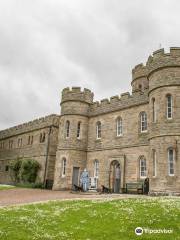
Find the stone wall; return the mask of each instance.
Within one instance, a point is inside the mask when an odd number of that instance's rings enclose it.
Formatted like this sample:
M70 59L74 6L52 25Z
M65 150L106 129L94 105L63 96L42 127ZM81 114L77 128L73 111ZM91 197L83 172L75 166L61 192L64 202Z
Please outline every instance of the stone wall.
M51 115L46 117L35 120L0 132L0 172L1 170L0 179L0 183L11 183L12 181L9 170L6 172L8 164L9 166L10 161L14 160L18 158L28 159L32 159L36 160L40 163L41 167L39 172L37 181L44 182L44 179L48 179L52 181L54 178L54 171L55 159L58 139L59 116L55 115ZM40 142L40 135L45 136L44 141ZM9 144L12 143L12 146Z

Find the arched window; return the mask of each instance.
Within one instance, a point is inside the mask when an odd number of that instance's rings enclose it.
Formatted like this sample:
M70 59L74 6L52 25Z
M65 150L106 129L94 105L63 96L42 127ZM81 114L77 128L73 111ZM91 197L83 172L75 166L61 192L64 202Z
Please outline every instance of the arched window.
M81 122L78 122L77 129L77 138L79 139L80 138L81 126Z
M166 97L167 103L167 119L172 119L172 97L169 93Z
M63 158L62 161L62 176L65 176L66 174L66 158Z
M153 122L156 122L156 111L155 102L155 98L153 98L152 101L152 112Z
M168 175L170 176L174 176L174 149L173 148L169 148L168 151Z
M146 112L141 112L140 115L141 130L141 132L146 132L147 130L147 116Z
M140 83L138 86L139 90L142 90L142 85Z
M123 128L122 123L122 118L118 117L116 123L117 136L122 136L123 130L123 129L122 126Z
M157 164L156 160L157 162L156 157L156 152L154 149L152 152L153 157L152 155L153 159L153 177L156 177L157 173L156 170L157 172L156 167L157 169Z
M68 138L70 134L70 122L68 121L66 121L66 138Z
M101 138L101 122L97 122L96 125L96 138L99 139Z
M94 162L94 177L97 178L98 178L99 174L99 162L100 161L96 160Z
M145 178L147 175L146 161L147 160L143 157L140 158L139 166L140 174L140 178Z

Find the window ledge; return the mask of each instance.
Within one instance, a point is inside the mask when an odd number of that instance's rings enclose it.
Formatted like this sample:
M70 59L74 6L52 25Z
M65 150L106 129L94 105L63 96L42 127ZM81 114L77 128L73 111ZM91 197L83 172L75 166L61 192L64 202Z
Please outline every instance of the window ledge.
M116 135L116 138L122 138L124 136L122 135Z
M99 142L101 142L102 139L100 138L98 138L94 141Z

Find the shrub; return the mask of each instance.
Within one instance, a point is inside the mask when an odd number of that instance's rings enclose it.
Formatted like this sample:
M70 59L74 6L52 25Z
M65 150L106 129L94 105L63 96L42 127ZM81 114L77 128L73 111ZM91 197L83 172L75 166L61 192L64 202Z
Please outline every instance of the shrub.
M23 160L21 165L20 172L20 176L22 181L25 182L34 183L36 181L37 173L40 167L39 163L37 161L29 159L24 159L26 160Z
M17 183L21 182L22 183L35 183L37 176L38 170L40 169L40 165L36 160L28 159L19 159L15 160L10 163L10 167L13 173L14 181Z
M20 171L22 163L22 159L18 159L11 161L9 166L12 171L11 172L11 178L12 178L14 182L19 182L21 177L20 176Z

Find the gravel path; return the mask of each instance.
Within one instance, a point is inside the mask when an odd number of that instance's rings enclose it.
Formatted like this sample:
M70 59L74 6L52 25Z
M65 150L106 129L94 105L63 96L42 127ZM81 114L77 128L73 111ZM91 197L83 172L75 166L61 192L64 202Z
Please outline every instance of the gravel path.
M108 194L88 193L72 193L68 191L55 191L39 189L14 188L16 189L1 190L0 193L0 206L7 206L37 202L44 202L50 200L59 200L80 199L104 199L106 198L111 199L136 198L144 198L148 196L139 195L127 194Z

